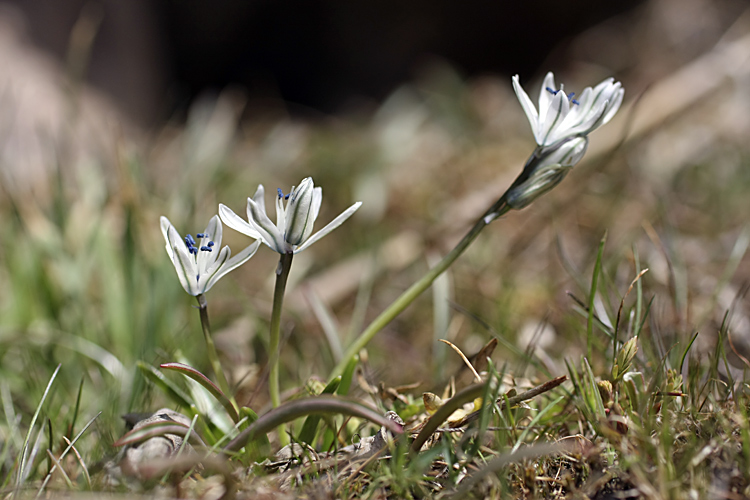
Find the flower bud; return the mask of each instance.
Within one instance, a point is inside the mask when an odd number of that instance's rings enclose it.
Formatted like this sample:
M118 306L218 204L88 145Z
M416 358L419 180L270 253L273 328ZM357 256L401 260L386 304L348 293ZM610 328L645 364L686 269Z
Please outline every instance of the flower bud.
M542 148L530 160L525 169L531 170L526 180L509 190L506 199L507 205L514 209L523 209L541 195L549 191L561 182L571 168L581 160L585 153L588 142L587 138L577 137L566 141L561 144L547 148Z

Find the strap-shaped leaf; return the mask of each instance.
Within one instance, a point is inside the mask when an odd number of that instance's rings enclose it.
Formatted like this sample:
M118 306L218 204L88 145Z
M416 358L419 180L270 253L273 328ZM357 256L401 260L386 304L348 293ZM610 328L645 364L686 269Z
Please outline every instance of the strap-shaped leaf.
M399 425L385 417L376 410L357 402L347 399L334 396L324 395L287 402L265 414L243 431L224 448L224 454L239 451L248 443L269 432L278 426L304 416L314 414L341 414L359 417L384 426L394 434L401 434L403 431Z
M198 383L211 393L211 395L219 401L226 410L235 425L240 419L236 409L228 397L222 392L220 388L204 375L196 369L181 363L172 362L159 365L162 369L175 370L192 379Z
M113 444L116 447L136 444L151 438L168 434L178 435L183 437L189 434L189 441L193 444L205 447L206 445L193 429L189 426L173 421L157 421L142 426L127 433Z

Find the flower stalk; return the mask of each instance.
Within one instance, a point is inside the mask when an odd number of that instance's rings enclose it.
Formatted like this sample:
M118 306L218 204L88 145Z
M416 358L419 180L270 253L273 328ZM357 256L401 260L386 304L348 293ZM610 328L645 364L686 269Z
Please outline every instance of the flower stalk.
M269 350L269 392L273 408L280 406L279 369L280 347L280 335L281 315L286 285L290 271L294 253L282 253L279 262L276 272L276 279L274 291L272 315L270 325ZM283 447L290 443L283 425L278 428L279 439Z
M231 402L237 408L234 398L221 366L216 348L212 338L210 324L208 315L207 302L204 294L199 294L196 296L199 306L199 310L203 334L206 345L208 358L213 370L220 388Z

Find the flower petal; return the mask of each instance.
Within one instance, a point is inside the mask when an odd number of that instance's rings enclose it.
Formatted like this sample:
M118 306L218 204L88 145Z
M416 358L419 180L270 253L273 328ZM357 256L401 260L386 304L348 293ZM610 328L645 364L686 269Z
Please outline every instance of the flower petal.
M322 229L313 235L294 250L295 254L300 252L307 248L339 226L353 214L362 204L362 202L356 202Z
M621 105L624 95L624 89L622 89L619 81L615 85L617 88L614 94L610 100L608 108L603 118L602 124L609 122L614 115L619 109Z
M172 248L173 244L170 239L170 229L176 233L176 231L170 221L164 216L160 216L160 224L162 233L165 239L166 246L166 250L170 258L170 260L173 259L173 253L174 253ZM179 234L176 238L180 239Z
M194 296L202 293L198 286L198 273L194 258L185 251L180 246L174 246L173 250L176 257L173 261L174 266L177 272L179 280L186 292ZM182 242L179 243L184 245Z
M313 221L311 220L314 189L312 178L308 177L303 180L297 189L292 191L287 209L286 218L286 223L284 231L284 238L287 243L294 246L302 244L305 240L305 235L309 236L312 231Z
M556 93L552 92L546 89L557 90L556 85L554 80L554 76L552 72L548 72L543 80L539 97L539 116L544 117Z
M261 238L259 233L252 224L244 220L235 213L228 207L222 204L219 204L219 214L224 224L233 229L252 238L257 239Z
M279 232L277 228L253 199L248 198L248 212L250 216L250 220L255 227L264 243L274 250L280 253L285 253L286 247L283 237Z
M513 87L515 92L532 128L532 132L537 140L538 142L539 116L534 105L519 83L519 76L515 75L512 79Z
M228 246L224 246L213 261L210 266L203 270L202 274L200 274L198 281L199 288L202 289L200 293L204 293L210 289L213 284L218 280L213 278L218 274L222 267L231 255L231 251Z
M207 246L209 241L213 241L217 251L221 246L223 228L218 215L214 215L210 220L206 228L203 233L205 236L198 242L197 247L199 250L196 256L197 269L200 274L205 273L207 269L213 265L217 258L214 251L207 251L201 250L202 247Z
M255 193L252 198L256 203L258 205L259 209L262 213L266 214L265 202L264 197L264 188L262 184L257 188ZM248 208L248 220L250 220L250 216L249 207Z
M275 200L276 210L276 228L279 233L283 235L286 229L286 211L283 196L277 195ZM291 197L294 191L294 187L293 186L289 196Z
M563 91L558 91L554 96L545 114L540 116L540 124L539 137L536 138L539 145L549 145L555 142L560 138L559 135L563 132L560 128L560 124L562 123L569 111L570 104L567 97Z
M313 197L310 209L309 223L305 230L303 237L303 241L306 241L312 234L314 228L314 224L319 214L322 202L322 187L315 187L313 191Z
M207 284L206 290L210 289L216 282L226 274L243 264L255 254L261 243L260 239L256 241L228 260L218 270L210 279Z

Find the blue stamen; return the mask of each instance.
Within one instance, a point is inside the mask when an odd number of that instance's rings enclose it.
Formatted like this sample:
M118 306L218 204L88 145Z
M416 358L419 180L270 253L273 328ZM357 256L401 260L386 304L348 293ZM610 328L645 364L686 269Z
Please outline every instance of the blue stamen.
M212 252L212 248L211 248L208 246L201 246L200 249L202 251Z
M188 246L192 246L196 244L196 242L192 235L191 234L187 234L185 237L185 241Z
M280 199L282 198L286 200L287 199L288 199L291 193L286 195L284 195L282 190L281 188L277 188L278 195Z
M577 100L573 99L574 95L575 97L575 92L572 92L567 95L568 100L573 104L578 105L581 103ZM545 89L549 92L554 95L555 95L562 90L555 90L550 87L546 87Z
M198 238L202 238L207 237L209 236L205 233L197 233L196 236Z
M189 246L188 248L190 254L197 255L198 251L198 249L194 246Z
M216 244L212 241L209 241L208 243L208 247L212 247Z
M196 277L196 281L198 282L200 278L200 274L197 274Z

